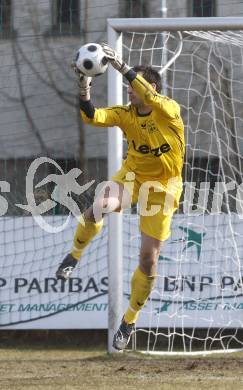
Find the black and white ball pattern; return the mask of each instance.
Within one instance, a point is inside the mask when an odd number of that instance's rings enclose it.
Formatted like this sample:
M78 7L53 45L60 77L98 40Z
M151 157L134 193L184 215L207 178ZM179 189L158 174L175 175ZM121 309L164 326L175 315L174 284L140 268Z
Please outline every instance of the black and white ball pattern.
M108 61L103 50L101 45L94 43L89 43L82 46L78 51L76 57L76 65L79 70L87 76L91 76L92 77L97 76L104 73L108 66Z

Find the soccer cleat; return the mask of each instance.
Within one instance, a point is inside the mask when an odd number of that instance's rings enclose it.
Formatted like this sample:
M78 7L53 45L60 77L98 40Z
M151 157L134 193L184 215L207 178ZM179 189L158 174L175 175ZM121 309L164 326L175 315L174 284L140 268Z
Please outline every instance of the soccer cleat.
M134 330L135 324L127 324L123 319L120 326L118 330L115 334L113 340L113 347L118 350L124 350L128 344L132 333Z
M63 261L56 272L56 277L57 279L61 279L65 281L69 279L74 269L78 262L77 260L73 258L71 254L68 254L64 259Z

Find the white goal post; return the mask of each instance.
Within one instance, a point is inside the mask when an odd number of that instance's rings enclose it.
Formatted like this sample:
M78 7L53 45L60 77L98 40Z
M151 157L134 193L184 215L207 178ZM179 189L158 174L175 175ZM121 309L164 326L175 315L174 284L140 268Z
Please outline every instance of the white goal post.
M217 40L217 32L238 31L243 30L243 17L219 17L205 18L141 18L119 19L108 19L107 23L108 33L108 44L115 49L121 54L123 54L123 34L130 32L133 34L175 32L181 33L190 31L195 32L213 32L209 39L213 39L215 32L215 40ZM121 214L116 213L109 216L109 255L108 261L109 283L109 294L108 333L108 351L113 353L112 344L112 340L114 333L119 327L124 308L123 305L123 276L122 271L123 267L122 216ZM123 146L122 131L113 128L108 130L108 171L109 177L117 171L121 165L123 153ZM123 93L122 78L120 74L109 67L108 74L108 104L109 106L123 103ZM179 40L179 49L175 49L175 55L167 66L161 62L161 67L164 66L164 70L173 65L175 61L179 61L181 48ZM194 157L194 151L201 146L195 144L191 153ZM243 38L240 36L241 43L243 42ZM233 37L232 40L237 39L237 37ZM188 127L188 122L184 124ZM202 130L198 128L198 133ZM214 122L214 117L211 121Z

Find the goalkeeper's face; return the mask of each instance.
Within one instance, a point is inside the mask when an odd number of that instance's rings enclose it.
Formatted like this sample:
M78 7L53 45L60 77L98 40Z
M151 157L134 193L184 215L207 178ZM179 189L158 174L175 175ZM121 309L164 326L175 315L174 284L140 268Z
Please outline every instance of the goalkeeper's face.
M128 94L129 100L133 106L138 107L143 103L141 99L138 94L134 91L131 85L129 83L128 88ZM138 74L142 75L142 73L138 72Z
M139 96L133 89L131 85L129 83L128 88L128 96L130 101L133 106L137 107L142 106L144 105L143 101ZM154 83L150 84L156 89L156 85ZM139 72L137 73L143 76L143 73Z
M141 99L138 95L132 88L129 84L128 89L128 96L131 103L133 105L136 107L140 106L142 104L142 100Z

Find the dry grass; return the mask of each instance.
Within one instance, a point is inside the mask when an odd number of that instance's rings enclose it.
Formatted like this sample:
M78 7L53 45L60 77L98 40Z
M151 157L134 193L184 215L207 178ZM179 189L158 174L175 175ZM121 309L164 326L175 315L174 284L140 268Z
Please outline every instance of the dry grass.
M193 358L187 357L176 357L172 358L164 357L151 357L133 353L116 354L111 356L104 351L80 350L76 347L62 349L58 348L20 348L16 349L8 347L0 350L0 390L7 390L37 390L41 389L50 390L62 389L69 390L79 389L92 390L98 389L103 390L124 390L128 389L149 390L190 390L194 389L221 390L243 390L243 354L227 355L227 354L208 357Z

